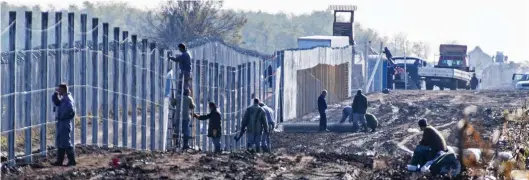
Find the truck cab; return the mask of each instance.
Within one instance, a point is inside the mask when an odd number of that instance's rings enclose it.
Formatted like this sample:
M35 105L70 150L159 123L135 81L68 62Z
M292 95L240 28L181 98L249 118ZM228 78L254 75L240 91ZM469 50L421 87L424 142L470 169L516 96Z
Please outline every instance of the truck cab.
M442 44L441 46L440 44L440 53L439 60L436 66L434 67L439 68L443 68L458 69L467 72L472 72L472 71L468 65L469 64L467 58L467 46L465 45L446 44Z
M526 73L522 74L513 74L512 80L514 81L512 82L515 88L515 89L520 90L529 90L529 73Z

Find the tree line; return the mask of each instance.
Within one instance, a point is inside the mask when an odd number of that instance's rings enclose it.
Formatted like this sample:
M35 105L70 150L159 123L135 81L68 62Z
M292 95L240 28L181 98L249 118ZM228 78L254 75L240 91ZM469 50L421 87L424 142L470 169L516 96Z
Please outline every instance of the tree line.
M17 11L18 16L17 26L19 30L16 37L20 39L24 37L24 11L33 11L33 25L34 29L40 29L40 12L45 10L51 12L60 11L76 13L75 32L80 32L80 28L78 14L86 13L91 17L98 17L100 23L108 21L110 28L117 27L129 31L129 34L137 34L142 38L147 38L155 40L163 47L173 47L180 42L188 42L201 37L221 38L227 43L264 53L272 53L278 50L297 47L297 38L302 36L319 35L332 35L333 12L327 11L314 11L309 14L293 15L295 14L279 13L274 14L258 11L241 11L227 10L223 8L223 1L168 1L154 9L138 9L125 2L92 2L86 1L80 6L72 5L65 9L58 9L52 6L44 7L38 6L21 6L2 2L1 16L2 20L2 29L8 26L8 11ZM364 52L364 43L371 42L373 48L377 51L379 43L383 42L392 52L394 56L403 56L405 51L408 56L416 56L424 58L428 58L430 51L428 43L421 41L410 41L405 33L399 33L390 37L381 35L375 30L364 26L359 22L355 22L354 33L357 51ZM7 50L7 33L3 33L2 51ZM33 33L33 44L40 44L40 33ZM49 26L55 24L55 13L49 13ZM62 40L66 40L67 35L66 26L63 25ZM55 35L52 28L48 34L50 43ZM16 48L23 48L24 44L19 42ZM63 20L67 18L67 14L63 14ZM91 19L87 29L91 29ZM76 39L80 39L80 34L76 34Z

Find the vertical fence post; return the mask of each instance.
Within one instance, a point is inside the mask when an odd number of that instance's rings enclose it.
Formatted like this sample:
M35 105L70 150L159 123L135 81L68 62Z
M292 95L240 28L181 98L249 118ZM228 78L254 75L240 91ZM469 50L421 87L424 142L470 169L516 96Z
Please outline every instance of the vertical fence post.
M209 97L209 92L208 92L210 87L209 84L209 80L210 82L208 71L209 73L209 61L205 59L203 62L203 75L205 76L204 81L204 85L202 89L203 91L203 104L202 102L203 107L202 108L202 112L207 112L207 105ZM207 146L208 144L208 140L206 136L206 135L203 134L204 129L207 128L206 122L201 121L201 129L200 133L203 141L202 144L203 145L202 149L203 151L207 151L208 150Z
M150 46L151 53L150 62L150 99L151 103L149 103L150 105L150 136L150 148L153 152L156 148L156 125L155 127L156 121L156 104L152 102L156 102L156 93L157 91L156 86L155 80L156 82L155 75L156 68L155 64L158 60L156 56L157 52L155 51L156 47L156 43L151 43Z
M118 96L119 88L119 76L120 54L120 48L119 50L120 43L119 41L120 31L119 27L115 27L114 30L114 36L113 57L113 79L113 91L115 92L112 92L113 102L112 100L113 110L113 144L114 146L118 146L119 144L119 94ZM126 127L121 127L124 128Z
M222 127L221 131L224 138L222 140L222 145L224 145L226 152L228 148L228 138L229 140L228 134L229 134L227 118L226 114L228 105L226 102L227 101L226 84L226 68L224 65L220 65L219 70L220 75L219 82L219 87L218 92L219 96L219 100L218 104L219 104L221 108L220 111L222 114L222 122L221 120Z
M265 59L260 59L257 61L258 67L258 71L256 72L258 83L258 95L259 99L263 99L264 101L265 97L264 97L262 92L263 86L263 79L266 77L262 75L264 74L263 70L263 60ZM260 77L263 76L263 78Z
M87 124L86 117L87 113L86 100L87 102L86 93L86 84L87 86L86 77L87 73L86 72L86 63L87 53L86 49L87 38L86 34L87 30L87 15L82 13L80 18L81 20L81 52L80 50L81 56L80 70L81 72L80 83L82 86L80 90L80 96L81 119L81 144L86 145L87 137L87 128L86 130Z
M55 24L56 22L55 31L55 67L54 72L55 70L55 76L56 80L55 81L55 85L61 84L62 80L62 29L62 12L56 12L55 17ZM57 137L58 131L58 127L57 123L53 123L55 124L55 134ZM54 114L56 115L55 110L56 112L56 108L54 105ZM55 138L55 145L57 148L57 141ZM51 120L55 122L55 119Z
M226 123L226 130L225 143L226 151L231 151L232 149L231 145L232 145L231 141L232 137L230 134L232 133L232 124L231 112L232 114L231 108L233 104L231 100L232 97L231 92L231 83L232 85L231 76L231 67L227 65L225 69L223 69L225 77L226 77L224 81L225 82L224 86L225 90L226 104L225 102L226 105L224 109L224 120Z
M48 12L42 12L41 25L43 31L41 31L41 40L42 54L39 65L40 85L41 89L47 89L48 85L48 63L47 61L48 57L48 53L47 49L48 45L48 31L46 30L48 26ZM47 91L43 91L41 94L41 103L40 118L40 123L43 124L40 128L41 132L40 133L40 140L41 138L40 144L41 156L45 157L47 148L46 142L47 140L47 127L45 124L47 121L47 116L48 98Z
M284 91L284 77L285 73L284 62L284 51L280 51L279 55L278 57L280 62L279 62L281 67L280 68L281 75L279 81L280 79L279 93L280 91L279 98L279 102L276 103L279 103L279 112L280 116L279 117L278 122L282 122L284 121L283 116L284 118L283 109L283 105L284 99L283 101ZM277 80L277 77L276 78Z
M98 52L99 48L98 37L98 18L93 18L92 21L92 50L93 48L92 57L92 71L93 69L92 76L92 86L94 87L98 87L98 76L99 72L98 67ZM91 101L92 109L92 118L91 116L92 122L92 144L97 146L98 142L99 126L98 128L99 115L98 90L97 88L92 88L92 103Z
M249 68L246 63L244 63L242 64L241 75L242 93L240 101L242 101L242 105L243 104L241 108L238 109L243 110L241 116L241 120L243 120L244 115L244 111L243 109L247 108L249 105L249 99L250 99L248 95L249 89L249 84L247 83L248 77L246 72L247 72ZM247 133L245 133L244 138L240 139L243 144L243 146L247 144Z
M30 50L32 49L32 11L26 11L25 14L26 27L25 34L25 50L30 51L25 53L24 65L25 65L24 69L27 71L31 71L32 67L32 54ZM30 163L32 159L31 153L32 149L32 128L26 128L25 131L25 152L24 150L26 156L25 161L26 163ZM31 104L32 104L31 99L32 94L28 92L25 96L25 111L26 109L25 118L25 127L31 127L32 125L31 117L32 113ZM31 73L24 73L24 81L25 91L31 91Z
M9 11L9 24L13 24L9 28L9 42L8 46L9 50L8 52L13 52L9 54L9 82L14 82L15 85L8 86L8 94L14 94L10 96L9 95L9 99L7 107L9 125L8 126L8 158L10 165L15 165L15 126L16 128L15 114L17 110L15 104L16 106L16 95L14 95L15 91L16 83L16 75L15 71L16 67L16 58L15 54L16 46L16 11Z
M216 59L214 64L213 63L214 69L214 77L212 77L214 80L214 88L215 86L213 93L213 99L212 101L216 103L218 107L222 107L225 105L223 104L222 104L219 98L220 96L219 92L221 88L220 87L219 79L220 80L219 66L219 62L218 64ZM218 55L216 52L216 47L215 50L215 60L217 56ZM221 121L221 127L225 127L222 124L223 121ZM221 131L223 130L222 128ZM222 112L221 110L220 112ZM211 142L210 144L212 144Z
M236 123L236 77L236 71L235 73L236 68L234 67L229 67L230 80L229 84L230 96L230 116L231 130L234 132L238 131L237 130L235 125ZM232 138L230 138L230 148L233 150L237 147Z
M108 99L109 81L108 83L109 75L108 71L109 69L109 62L108 58L109 54L108 40L109 34L109 24L107 23L103 23L103 61L102 59L103 67L103 74L102 79L103 83L102 102L103 108L102 106L103 115L102 119L103 125L103 147L108 148L109 142L108 143L109 125L109 121L108 123L109 115Z
M74 13L68 13L68 29L67 27L68 35L68 67L68 85L70 86L74 86L70 91L74 97L75 92L75 68L74 63L75 58L74 41ZM70 140L72 145L75 145L75 136L76 122L75 117L72 121L72 128L70 134L71 138Z
M122 92L125 94L129 94L128 87L128 80L127 76L131 76L129 75L127 70L129 66L128 55L129 44L128 41L128 31L123 31L122 35L123 43L122 47L123 59L125 62L122 66ZM128 128L129 130L128 121L128 97L124 95L122 97L122 146L124 147L128 147ZM133 76L135 75L134 73Z
M208 95L207 102L205 102L204 107L205 105L205 109L204 113L209 112L209 109L207 108L210 101L215 101L215 96L214 98L215 90L215 82L214 84L215 78L213 77L214 75L214 55L213 53L212 61L208 63L208 69L207 74L208 72L208 79L207 77L208 83ZM208 139L207 148L207 149L211 151L212 147L212 141L207 136L204 138ZM207 129L209 128L209 124L206 122L204 122L206 133L207 135Z
M242 65L237 65L237 71L236 69L237 75L237 96L235 101L237 104L237 124L237 128L241 129L241 122L243 113L241 110L243 109L242 105L243 107L242 101L243 103L243 98L241 98L243 94L242 91ZM243 137L239 137L241 138L237 143L236 147L237 149L241 148L242 140L243 142Z
M197 60L195 61L196 67L196 72L195 70L196 78L195 83L196 85L195 92L193 92L193 94L195 97L196 106L195 109L196 111L200 111L201 98L201 88L202 90L201 83L201 70L203 69L201 66L201 64L202 60ZM195 133L196 146L200 147L201 141L200 133L201 131L200 122L196 122Z
M147 53L148 55L147 49L148 43L147 39L142 39L142 71L141 75L142 79L141 84L141 113L142 117L141 132L141 148L142 150L146 150L146 144L147 138L146 140L147 133L146 128L147 124L147 120L146 99L146 73Z
M138 51L137 42L137 35L133 35L131 36L132 46L131 48L132 52L132 64L131 69L132 73L131 86L131 112L132 110L131 117L131 148L136 149L137 147L137 68L138 62L137 49Z
M161 77L157 78L160 80L159 84L159 101L158 101L161 105L157 108L159 108L159 128L160 126L159 133L159 150L164 151L165 151L166 137L164 137L167 131L167 127L165 121L165 106L166 106L165 102L166 92L165 90L167 85L166 82L165 76L167 73L167 66L165 66L167 56L167 52L163 49L159 49L159 57L156 62L158 62L160 67Z

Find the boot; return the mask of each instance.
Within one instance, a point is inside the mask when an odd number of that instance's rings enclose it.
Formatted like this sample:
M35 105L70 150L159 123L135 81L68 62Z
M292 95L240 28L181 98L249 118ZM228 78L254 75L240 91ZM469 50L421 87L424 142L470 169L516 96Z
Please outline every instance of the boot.
M355 133L358 131L358 127L359 128L357 123L353 123L353 127L352 132Z
M183 140L183 150L185 150L190 149L189 144L189 138L188 137L184 137Z
M256 146L255 148L255 152L258 153L262 152L261 151L261 150L260 146Z
M53 163L51 163L51 165L56 166L62 166L63 164L65 153L66 149L62 148L58 148L57 153L57 161Z
M68 163L67 166L74 166L76 165L75 156L74 148L73 147L69 147L68 149L67 147L66 154L68 159Z
M264 151L262 152L269 153L270 153L270 149L268 147L264 146L263 146L260 148Z

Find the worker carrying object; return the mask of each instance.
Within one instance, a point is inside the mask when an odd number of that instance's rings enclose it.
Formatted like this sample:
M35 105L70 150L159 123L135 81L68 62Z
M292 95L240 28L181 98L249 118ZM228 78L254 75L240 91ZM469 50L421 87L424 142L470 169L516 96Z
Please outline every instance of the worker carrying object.
M375 115L369 113L365 113L365 118L367 125L368 128L371 129L371 132L375 132L377 127L378 127L378 121ZM342 118L339 123L341 124L344 123L347 118L349 118L349 122L352 123L352 108L351 106L347 106L343 108L342 113Z
M222 117L219 111L218 110L217 105L213 102L209 102L209 105L210 113L201 116L197 114L193 114L195 115L193 116L199 120L208 120L209 118L208 127L208 132L207 136L210 137L213 142L214 146L214 152L217 153L221 153L221 142L220 144L222 133L222 128L221 126L222 122Z
M240 135L235 137L235 140L238 141L246 131L247 135L247 148L249 152L255 149L256 152L260 152L261 137L263 132L269 133L269 128L266 116L266 112L259 106L260 100L256 98L253 101L253 105L247 108L245 112L243 117Z

